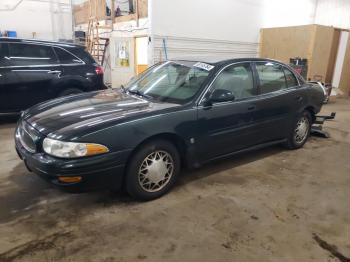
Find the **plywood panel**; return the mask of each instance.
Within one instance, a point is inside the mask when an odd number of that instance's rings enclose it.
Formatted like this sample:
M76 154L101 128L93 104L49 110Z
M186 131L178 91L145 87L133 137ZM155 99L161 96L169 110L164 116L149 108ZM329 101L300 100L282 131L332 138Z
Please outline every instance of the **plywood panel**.
M260 57L270 58L289 63L289 59L295 57L306 58L308 61L308 79L326 81L327 72L330 79L333 72L334 64L334 52L337 52L333 49L335 29L331 27L316 25L308 25L304 26L289 27L261 29Z
M274 59L289 63L289 59L295 57L310 58L309 48L312 42L312 33L314 29L314 25L307 25L305 26L288 27L280 28L269 28L261 30L260 53L260 57Z
M75 24L81 24L88 23L88 22L90 15L90 5L88 0L78 5L73 5L73 15ZM91 4L92 16L96 15L96 19L102 20L106 18L106 1L104 0L91 0Z
M329 63L330 62L333 40L335 30L333 27L329 27L317 25L315 25L315 32L313 40L313 44L310 50L311 54L309 59L309 63L308 78L315 80L322 81L326 81L326 77Z
M335 68L336 60L337 57L340 40L341 30L339 29L335 29L334 31L332 43L331 51L329 60L328 65L326 77L326 83L331 83L332 81Z
M344 60L341 77L340 79L339 88L343 91L345 95L350 96L350 37L349 35L348 43Z
M148 17L148 0L138 0L139 17L142 18Z

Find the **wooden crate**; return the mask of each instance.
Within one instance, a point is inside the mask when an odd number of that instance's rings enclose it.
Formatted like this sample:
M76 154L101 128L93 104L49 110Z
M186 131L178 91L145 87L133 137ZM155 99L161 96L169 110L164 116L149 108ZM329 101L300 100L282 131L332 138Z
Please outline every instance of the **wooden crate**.
M306 58L308 61L308 67L307 78L311 80L321 80L328 83L331 82L335 63L336 53L333 49L337 48L337 43L335 37L334 38L336 28L317 25L306 25L304 26L285 27L275 28L267 28L261 30L260 41L260 56L266 58L270 58L282 61L282 62L289 63L289 59L296 57Z

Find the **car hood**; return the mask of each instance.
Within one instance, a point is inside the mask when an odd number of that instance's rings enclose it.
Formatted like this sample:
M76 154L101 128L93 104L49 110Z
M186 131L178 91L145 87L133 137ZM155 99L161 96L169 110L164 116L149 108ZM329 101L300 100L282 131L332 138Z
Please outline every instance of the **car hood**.
M158 111L178 106L177 104L161 103L154 103L137 96L127 94L119 90L110 89L104 91L85 93L56 99L36 105L25 112L21 117L41 133L50 137L63 139L68 136L77 134L82 131L84 134L105 128L125 121L132 118L132 119Z

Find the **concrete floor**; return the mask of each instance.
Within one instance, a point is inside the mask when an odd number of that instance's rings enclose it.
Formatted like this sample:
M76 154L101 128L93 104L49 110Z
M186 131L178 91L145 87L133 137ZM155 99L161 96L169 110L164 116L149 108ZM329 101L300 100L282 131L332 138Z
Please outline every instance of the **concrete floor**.
M136 203L126 196L103 192L84 194L67 194L52 188L33 174L29 173L15 154L13 140L14 124L0 124L0 261L188 261L350 261L350 100L338 99L336 103L325 106L323 112L337 111L337 120L326 125L332 137L328 139L312 137L303 149L289 152L278 146L216 162L198 170L185 172L172 192L160 199L145 203Z

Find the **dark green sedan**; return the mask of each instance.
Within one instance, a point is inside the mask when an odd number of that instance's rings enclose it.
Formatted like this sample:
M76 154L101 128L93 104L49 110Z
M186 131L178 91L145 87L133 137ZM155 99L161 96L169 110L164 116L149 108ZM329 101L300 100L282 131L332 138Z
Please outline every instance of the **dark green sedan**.
M221 157L280 143L291 149L301 148L307 140L316 114L320 111L324 97L323 90L316 85L306 83L303 78L286 65L277 61L252 58L254 59L235 59L220 61L213 59L176 60L156 64L121 88L64 97L39 104L23 112L16 129L15 138L17 152L24 162L27 168L58 187L75 192L108 188L116 190L124 187L131 196L141 200L150 200L161 196L170 190L183 167L198 167L204 163Z

